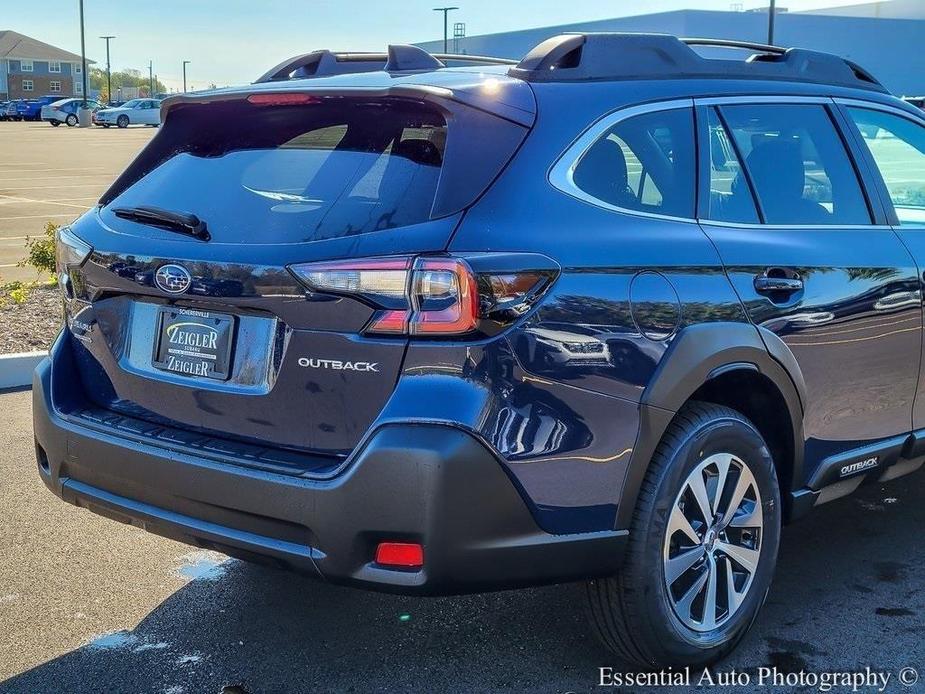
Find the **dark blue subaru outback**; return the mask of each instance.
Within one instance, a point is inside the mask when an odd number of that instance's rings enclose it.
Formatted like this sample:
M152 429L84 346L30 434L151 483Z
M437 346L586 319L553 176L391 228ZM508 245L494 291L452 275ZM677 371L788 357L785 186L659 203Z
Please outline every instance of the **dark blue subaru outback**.
M93 512L195 545L365 588L420 594L445 594L586 579L594 626L617 655L644 666L708 663L726 654L749 628L765 598L774 570L781 525L866 483L912 472L925 461L922 278L925 267L925 120L856 64L809 50L654 35L572 34L548 39L514 66L489 58L436 56L402 45L384 55L313 52L285 62L250 86L178 96L164 102L162 129L91 210L58 234L58 268L67 324L34 377L35 433L39 475L54 494Z

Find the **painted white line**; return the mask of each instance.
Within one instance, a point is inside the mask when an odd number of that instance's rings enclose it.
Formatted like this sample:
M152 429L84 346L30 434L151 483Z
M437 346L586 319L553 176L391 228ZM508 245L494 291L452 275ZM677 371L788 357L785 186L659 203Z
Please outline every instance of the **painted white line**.
M53 186L0 186L0 191L9 190L57 190L60 188L104 188L108 186L108 183L101 184L97 183L62 183L61 185ZM4 193L0 192L0 196Z
M44 204L71 207L83 210L87 209L87 205L78 205L70 203L58 202L46 200L37 200L26 198L16 198L13 196L9 196L0 194L0 196L11 200L9 201L30 204Z
M8 178L0 178L0 183L8 182L37 181L49 181L61 179L79 179L97 177L111 177L111 174L103 172L105 173L89 174L75 174L55 176L26 177Z
M55 213L39 215L32 215L8 217L0 216L0 222L9 221L31 219L40 219L54 217L69 217L73 218L75 215L69 212L70 213ZM0 236L0 241L4 238L10 238ZM24 237L12 237L15 238L26 238Z
M82 184L66 184L47 186L0 186L0 191L5 190L41 190L67 188L92 187L101 187L101 184L97 183L86 183ZM103 184L102 188L108 186L108 184Z

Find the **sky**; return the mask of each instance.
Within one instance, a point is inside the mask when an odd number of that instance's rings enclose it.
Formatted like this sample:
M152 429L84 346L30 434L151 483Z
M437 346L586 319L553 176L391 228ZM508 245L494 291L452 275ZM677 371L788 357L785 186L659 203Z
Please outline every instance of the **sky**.
M182 85L181 60L191 61L186 70L190 90L249 82L287 57L317 49L383 51L388 43L410 43L442 38L442 15L431 8L443 4L455 4L461 9L450 14L450 21L466 22L468 35L472 35L680 9L728 10L734 2L748 9L767 6L767 0L569 0L527 0L455 0L451 3L428 0L304 0L300 2L276 0L84 0L87 57L105 67L105 43L98 36L109 34L118 37L111 42L112 70L134 68L146 73L149 59L153 61L155 74L172 90ZM78 0L43 0L39 2L4 0L0 18L0 29L10 29L79 54L80 48ZM777 5L798 11L858 3L862 0L779 0Z

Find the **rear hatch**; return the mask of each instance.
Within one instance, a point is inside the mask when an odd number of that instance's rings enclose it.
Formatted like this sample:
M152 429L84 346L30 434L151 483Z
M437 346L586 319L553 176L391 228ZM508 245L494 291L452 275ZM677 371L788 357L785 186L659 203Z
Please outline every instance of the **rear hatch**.
M406 336L370 335L366 329L383 308L355 292L317 291L297 269L321 261L442 252L463 214L509 160L527 132L527 125L461 102L449 89L402 88L282 90L253 90L176 101L164 109L165 126L92 211L73 224L69 231L94 249L81 264L63 268L69 329L89 407L149 424L182 441L201 435L219 449L305 454L343 459L358 443L394 391L407 342ZM349 285L357 278L329 263L329 281Z

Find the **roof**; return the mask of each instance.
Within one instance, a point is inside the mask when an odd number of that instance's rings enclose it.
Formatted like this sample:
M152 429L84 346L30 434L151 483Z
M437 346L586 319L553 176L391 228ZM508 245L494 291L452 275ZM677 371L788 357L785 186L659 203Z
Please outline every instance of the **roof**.
M0 30L0 58L23 58L37 60L52 60L68 62L81 62L81 56L59 48L11 30ZM87 60L88 65L95 61Z

